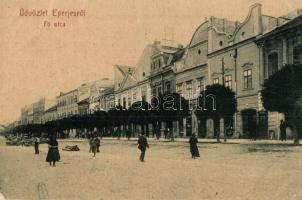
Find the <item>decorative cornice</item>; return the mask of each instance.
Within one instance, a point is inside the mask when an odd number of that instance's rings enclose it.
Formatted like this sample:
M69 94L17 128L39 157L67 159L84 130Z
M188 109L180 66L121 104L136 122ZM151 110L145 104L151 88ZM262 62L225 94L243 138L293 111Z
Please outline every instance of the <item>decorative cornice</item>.
M245 63L240 67L244 68L253 67L255 65L251 62L247 62Z

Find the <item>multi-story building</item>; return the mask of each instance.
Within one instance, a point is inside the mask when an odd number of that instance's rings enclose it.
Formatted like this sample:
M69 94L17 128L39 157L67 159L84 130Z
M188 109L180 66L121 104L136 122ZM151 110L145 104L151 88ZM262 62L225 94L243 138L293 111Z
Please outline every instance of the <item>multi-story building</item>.
M114 68L115 71L114 76L114 87L115 101L116 105L121 105L125 107L125 108L129 108L133 103L139 101L144 100L150 103L151 99L151 92L149 76L150 74L151 59L150 58L154 53L156 46L155 44L151 44L146 46L141 55L136 65L133 67L122 65L115 65Z
M31 115L32 117L33 111L33 106L31 105L27 105L22 108L21 109L21 123L22 125L26 124L30 124L34 122L30 119L29 120L29 115Z
M106 111L106 112L110 110L110 109L115 107L115 101L114 90L114 86L111 87L101 91L100 100L100 110L105 111Z
M175 80L174 63L176 62L183 56L184 52L182 45L177 45L179 46L175 47L171 45L169 46L161 44L158 40L154 42L155 49L154 53L151 57L151 73L149 78L151 83L151 87L152 93L153 96L157 96L166 92L175 92Z
M203 123L197 120L195 114L196 100L201 92L204 88L207 77L207 65L208 35L209 21L206 21L197 28L192 37L188 45L186 46L184 55L179 62L175 63L176 69L176 92L180 94L189 101L190 105L190 114L187 118L183 119L183 123L180 123L178 127L181 133L185 136L189 136L193 132L199 135L204 134L204 129L199 128ZM201 127L205 128L205 125Z
M43 123L43 120L44 112L54 105L55 104L55 100L46 99L45 97L41 98L37 101L29 105L24 106L21 110L21 124L38 124Z
M81 108L81 112L78 114L85 114L92 113L98 110L100 110L100 95L102 91L108 88L112 87L114 81L107 78L103 78L98 80L82 84L78 89L79 97L78 101L79 109L80 110Z
M286 63L286 60L293 59L293 54L287 57L285 52L292 53L294 48L290 49L288 44L293 43L293 40L299 41L298 36L289 34L284 39L279 41L272 39L269 41L264 39L281 29L292 30L289 24L291 20L289 16L277 17L273 17L262 14L262 9L260 4L254 4L251 8L244 22L240 23L229 23L221 22L221 26L229 28L228 30L218 30L217 26L212 26L209 30L208 61L208 71L210 79L208 83L219 83L229 87L236 93L238 111L232 120L236 130L235 137L249 137L250 134L257 132L263 137L267 137L268 133L268 123L270 117L268 113L263 109L260 94L265 77L272 73L281 67L281 63ZM277 54L272 54L274 48L280 49ZM280 118L279 114L273 113L271 117ZM265 41L264 46L258 45L260 40ZM226 122L220 122L221 129L225 128L222 124L226 124ZM274 126L276 130L278 126L275 119ZM287 49L282 55L282 48ZM267 62L269 53L270 63ZM295 15L291 14L291 18L295 18ZM283 61L281 58L287 58Z
M59 119L70 116L78 114L78 104L77 106L78 98L78 89L75 89L65 93L61 92L57 98L57 118Z
M260 85L273 74L287 64L302 64L302 29L301 31L302 23L302 9L296 10L284 16L278 18L270 17L271 24L275 27L272 31L265 33L257 38L256 43L259 49L261 62L260 69ZM268 118L267 122L265 122L269 132L274 132L276 137L279 137L279 122L284 116L279 113L273 112L268 112L267 114ZM259 110L265 112L260 103L259 105ZM301 127L298 127L299 130L302 130Z
M57 106L55 105L51 107L44 111L44 114L42 119L42 123L45 123L49 121L55 121L57 118Z
M82 100L78 102L77 101L78 107L79 115L85 115L89 114L89 98L87 98Z

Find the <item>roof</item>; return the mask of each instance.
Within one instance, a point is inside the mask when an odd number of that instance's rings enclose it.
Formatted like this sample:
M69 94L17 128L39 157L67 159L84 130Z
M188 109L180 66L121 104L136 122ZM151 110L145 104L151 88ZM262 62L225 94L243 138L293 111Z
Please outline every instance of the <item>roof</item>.
M90 97L86 98L76 103L79 105L85 104L89 104L89 98Z
M60 92L59 96L57 97L59 97L69 94L73 92L76 92L77 90L78 89L75 89L71 90L67 92Z
M57 109L57 105L53 106L46 110L45 112L50 112L58 110Z
M275 34L286 32L288 32L288 29L292 27L301 27L302 25L302 15L301 15L297 17L278 27L277 27L271 31L261 36L256 40L261 41Z
M179 50L173 54L173 57L171 61L172 64L180 60L181 60L181 59L183 56L185 52L185 48Z

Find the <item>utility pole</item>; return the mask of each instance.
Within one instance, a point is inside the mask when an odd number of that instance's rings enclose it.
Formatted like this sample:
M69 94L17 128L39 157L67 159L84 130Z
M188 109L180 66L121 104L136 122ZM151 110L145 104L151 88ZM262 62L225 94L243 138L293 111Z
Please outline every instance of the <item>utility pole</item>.
M237 50L238 52L237 47L234 51L234 56L233 54L234 62L235 78L234 83L235 81L235 99L237 99L237 54L238 54ZM235 112L235 119L233 131L234 129L236 135L237 130L237 112ZM239 138L239 135L238 136Z
M225 68L224 63L225 65L224 61L224 57L222 57L221 62L222 62L221 65L221 69L222 73L221 71L222 77L222 84L225 88ZM220 126L217 133L217 142L220 142ZM226 130L224 130L226 128L223 128L224 135L224 142L226 142ZM219 127L220 125L220 117L219 119Z
M224 63L225 65L224 61L224 57L223 56L221 60L222 62L222 70L221 68L222 72L222 85L225 86L225 70Z

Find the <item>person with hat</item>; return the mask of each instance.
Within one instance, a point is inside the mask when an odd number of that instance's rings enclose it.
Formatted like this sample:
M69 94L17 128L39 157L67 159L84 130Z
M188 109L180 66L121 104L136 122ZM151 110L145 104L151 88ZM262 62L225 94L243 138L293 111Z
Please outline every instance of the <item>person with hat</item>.
M146 148L149 148L149 145L147 139L144 134L141 134L138 139L138 150L139 148L141 152L140 157L140 161L143 162L144 162L144 160Z

